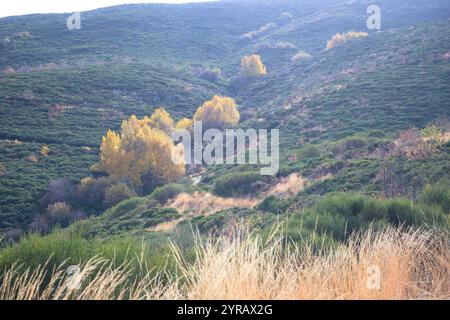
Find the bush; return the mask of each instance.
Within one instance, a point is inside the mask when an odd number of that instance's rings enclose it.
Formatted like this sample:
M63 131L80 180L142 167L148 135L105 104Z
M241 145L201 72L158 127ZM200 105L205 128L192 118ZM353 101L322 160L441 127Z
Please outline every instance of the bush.
M261 179L261 175L256 172L236 172L234 173L226 174L217 179L215 183L213 192L217 195L225 197L242 196L257 191L253 187L255 183Z
M360 149L360 148L364 147L368 144L367 143L364 139L360 138L349 138L344 140L332 148L332 152L336 155L341 154L343 154L350 150Z
M349 235L354 231L358 229L365 229L372 223L378 221L387 221L388 213L386 205L383 201L373 199L362 195L342 193L326 196L324 199L317 203L313 210L316 213L320 216L330 216L335 218L337 223L344 218L346 225L346 230L345 234ZM345 235L341 233L340 237L344 237Z
M301 50L302 51L300 51L294 55L291 59L292 62L297 62L305 60L308 60L312 58L312 57L313 56L306 52Z
M127 199L137 196L137 195L134 190L131 189L127 184L123 183L117 183L108 188L105 193L105 205L109 208Z
M266 198L255 208L258 210L263 212L267 212L271 213L280 214L284 213L289 208L290 202L290 201L278 198L274 196L270 196Z
M169 200L174 198L179 194L186 191L186 186L181 184L169 184L164 186L156 188L151 194L150 197L158 201L159 201L160 204L164 204Z
M75 195L75 185L69 180L64 178L60 179L53 180L48 184L46 192L43 196L39 201L41 208L47 208L48 206L57 202L61 202L72 203L74 199Z
M326 49L329 50L335 47L336 45L344 43L352 39L367 37L369 33L365 32L359 32L352 31L342 34L338 33L333 36L327 43Z
M80 211L76 211L68 204L64 202L56 202L56 203L49 205L46 213L35 216L35 217L30 227L33 231L44 233L48 232L56 226L64 228L68 226L72 223L79 220L85 219L86 215Z
M221 75L221 69L219 68L215 68L211 69L201 69L196 72L197 76L205 80L215 83L219 82Z
M77 188L77 200L85 210L89 210L89 212L96 213L102 212L106 209L105 204L105 193L108 188L116 182L108 177L103 177L96 179L89 177L81 180L80 184Z
M303 147L301 151L300 152L300 158L312 159L320 156L320 152L318 148L317 147L312 145L308 145L308 146Z
M421 196L420 200L425 204L432 206L436 206L442 209L446 213L450 213L450 183L443 183L430 186L426 186Z
M23 264L24 267L34 270L39 266L46 265L47 274L51 273L52 268L65 263L65 266L82 264L86 262L93 257L97 257L113 261L115 266L127 264L135 273L136 277L142 269L142 265L147 266L149 271L153 268L163 268L167 262L168 252L166 247L149 243L143 248L142 241L127 237L113 240L107 242L97 239L87 239L83 237L82 233L76 232L69 232L56 229L54 233L44 236L33 234L24 237L17 243L2 249L0 253L0 270L4 270L11 267L15 263Z

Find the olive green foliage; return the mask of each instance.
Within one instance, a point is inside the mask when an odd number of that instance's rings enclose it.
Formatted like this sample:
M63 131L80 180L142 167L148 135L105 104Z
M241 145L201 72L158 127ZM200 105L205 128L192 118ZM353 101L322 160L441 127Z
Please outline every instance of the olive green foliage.
M254 186L256 182L262 179L261 175L257 172L237 172L224 175L218 178L215 182L213 192L218 195L225 197L230 197L234 196L241 197L258 191L257 186Z

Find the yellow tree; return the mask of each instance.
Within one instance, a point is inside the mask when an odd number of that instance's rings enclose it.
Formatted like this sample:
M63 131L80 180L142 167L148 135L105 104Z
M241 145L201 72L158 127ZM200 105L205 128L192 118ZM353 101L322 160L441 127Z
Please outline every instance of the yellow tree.
M102 138L102 142L100 148L100 156L101 166L103 170L110 174L115 171L116 164L118 156L120 152L121 144L121 140L120 136L113 131L109 130L106 135Z
M193 120L191 119L186 118L182 118L182 119L178 121L175 128L179 130L185 130L192 131L193 129Z
M242 58L241 63L241 68L243 72L246 76L251 77L263 76L267 74L266 68L261 59L260 55L258 55L252 54L254 55L249 55Z
M170 115L165 109L161 107L155 110L148 123L150 127L161 130L170 136L170 135L174 128L174 122Z
M142 177L150 173L154 177L160 181L170 181L182 176L186 173L184 164L176 164L172 161L171 156L175 146L167 133L160 129L151 127L151 119L145 118L140 120L134 115L127 120L123 121L120 135L110 130L103 139L102 144L100 148L101 152L101 167L112 177L119 179L129 179L135 186L142 187Z
M236 125L239 121L240 117L235 100L229 97L214 96L212 100L206 102L201 106L197 110L194 116L194 121L202 121L204 130L212 128L215 128L223 130L228 127L232 127Z

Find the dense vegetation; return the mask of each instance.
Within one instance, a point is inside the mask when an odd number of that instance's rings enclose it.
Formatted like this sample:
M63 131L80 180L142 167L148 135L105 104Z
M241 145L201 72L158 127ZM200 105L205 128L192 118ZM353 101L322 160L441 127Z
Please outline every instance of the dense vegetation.
M242 224L266 237L279 225L288 245L310 244L312 249L334 248L351 240L353 232L417 226L440 235L449 231L450 197L450 4L446 1L405 0L377 1L384 11L381 31L366 31L366 1L330 1L258 0L232 1L181 5L126 5L82 13L82 30L65 30L66 15L33 15L0 19L0 262L0 272L18 260L31 269L47 262L50 267L85 262L96 255L121 263L127 261L138 274L143 258L149 267L173 267L168 255L170 242L176 242L188 260L193 259L194 233L203 238L229 233ZM280 130L281 171L274 177L262 177L256 165L212 165L174 166L168 157L175 144L168 138L174 129L192 130L193 120L203 120L205 129L233 127Z

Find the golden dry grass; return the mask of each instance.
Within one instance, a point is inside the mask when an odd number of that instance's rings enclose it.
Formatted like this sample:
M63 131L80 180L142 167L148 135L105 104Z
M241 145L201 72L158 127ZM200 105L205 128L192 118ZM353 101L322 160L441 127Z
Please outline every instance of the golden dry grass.
M260 198L262 200L269 196L295 196L304 189L308 181L298 173L293 173L285 178L280 179L280 181L267 192L263 194Z
M438 237L427 231L407 231L388 229L383 232L375 233L370 231L363 235L353 236L350 241L334 250L315 253L306 245L287 250L282 238L274 237L264 244L259 237L238 230L231 236L223 236L217 239L211 239L205 243L198 242L196 248L197 258L195 262L188 262L177 247L173 245L173 253L179 269L179 274L170 276L168 281L162 281L164 274L151 278L148 273L138 281L131 280L131 272L125 265L114 269L109 262L95 258L80 266L81 289L67 289L67 277L62 266L52 271L49 283L43 286L46 266L30 271L20 272L18 267L14 266L3 274L0 290L0 299L208 299L408 299L450 299L449 275L450 276L448 236ZM372 279L368 272L371 266L377 266L381 273L379 289L370 289L367 284Z
M258 203L258 200L251 198L225 198L219 197L207 192L194 192L193 194L183 193L180 194L173 199L169 201L168 206L175 209L180 212L188 212L197 215L211 215L217 212L232 208L250 208L254 206Z

